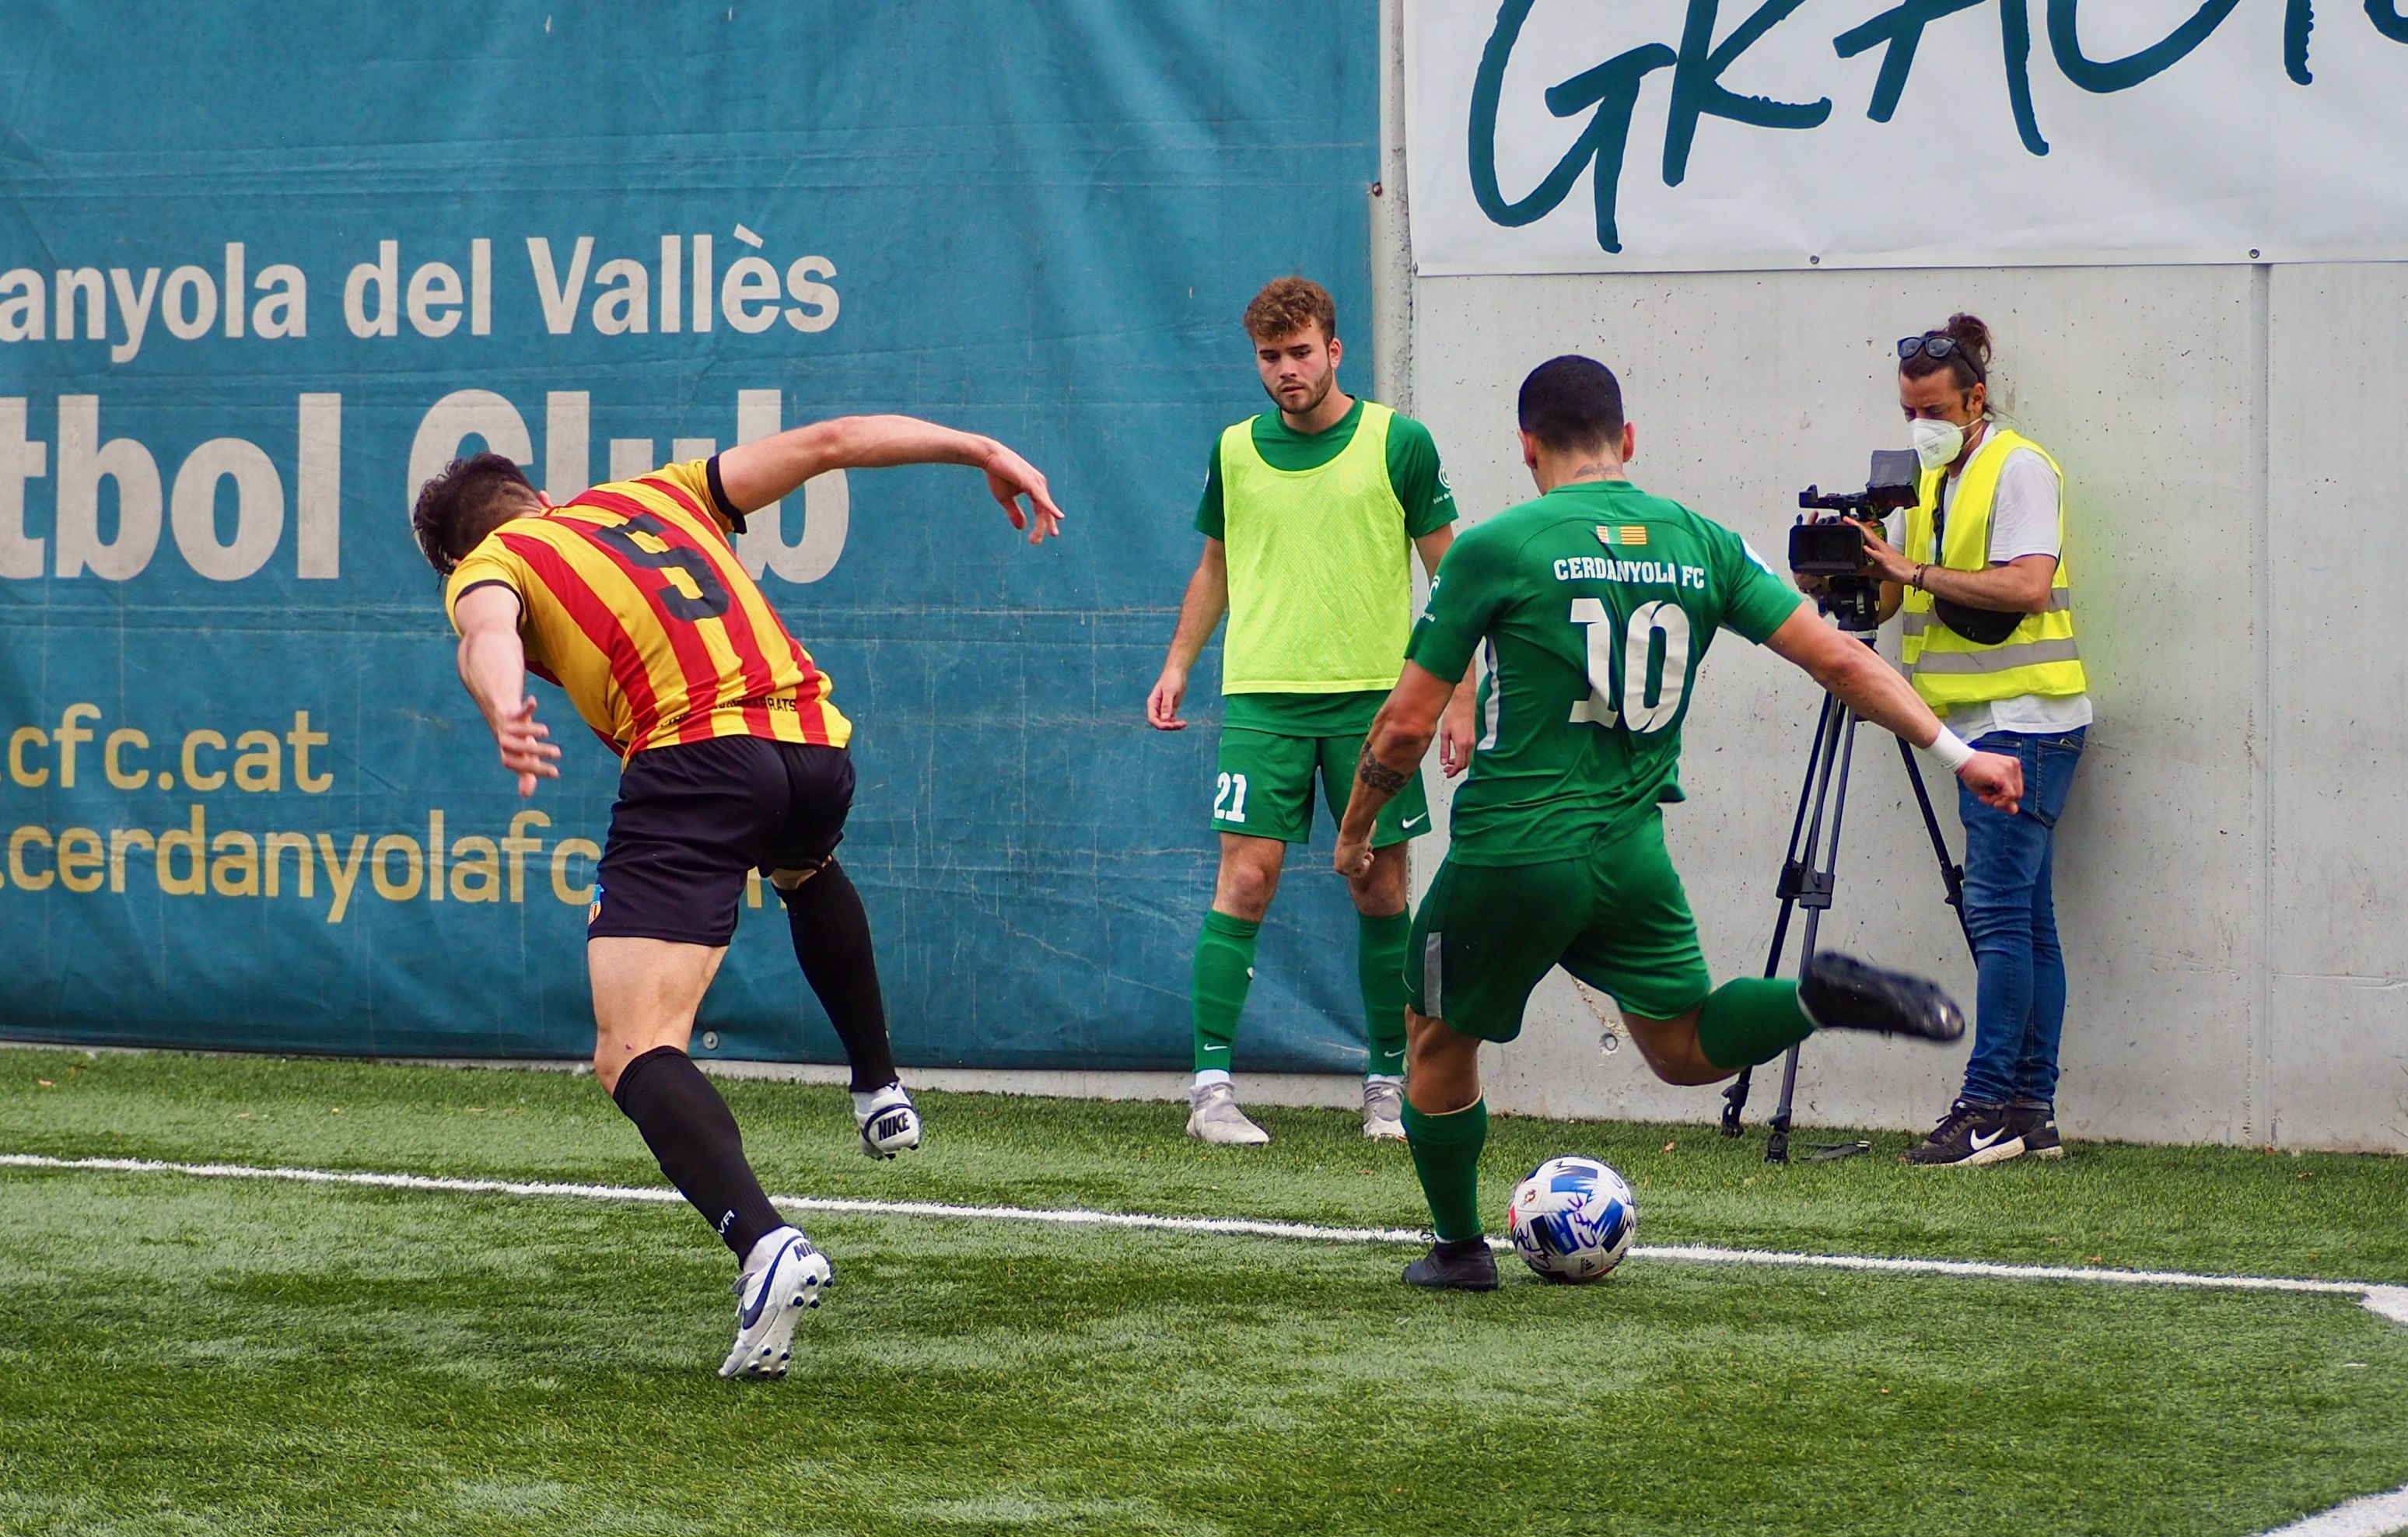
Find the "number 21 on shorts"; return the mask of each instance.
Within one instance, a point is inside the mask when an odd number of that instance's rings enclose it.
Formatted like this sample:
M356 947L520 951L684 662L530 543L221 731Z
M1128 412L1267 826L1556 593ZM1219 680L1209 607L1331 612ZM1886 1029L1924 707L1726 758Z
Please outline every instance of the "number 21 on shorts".
M1221 772L1217 776L1215 799L1213 805L1213 817L1217 820L1241 824L1246 822L1247 775Z

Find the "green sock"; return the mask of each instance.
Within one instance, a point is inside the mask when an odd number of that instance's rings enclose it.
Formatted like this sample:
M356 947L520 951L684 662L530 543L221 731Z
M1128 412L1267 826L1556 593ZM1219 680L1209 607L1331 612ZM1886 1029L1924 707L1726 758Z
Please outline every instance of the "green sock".
M1478 1237L1483 1230L1477 1200L1478 1159L1487 1135L1488 1116L1484 1098L1461 1112L1428 1115L1406 1102L1401 1117L1417 1173L1432 1214L1437 1237L1442 1241Z
M1795 981L1743 977L1727 982L1711 994L1702 1007L1697 1027L1699 1048L1712 1064L1731 1070L1769 1061L1813 1033L1813 1027L1799 1003Z
M1400 1075L1404 1072L1406 992L1404 964L1412 926L1409 911L1383 917L1358 914L1358 977L1365 1012L1369 1057L1366 1074Z
M1197 942L1192 998L1196 1070L1231 1069L1235 1036L1252 977L1259 924L1208 910Z

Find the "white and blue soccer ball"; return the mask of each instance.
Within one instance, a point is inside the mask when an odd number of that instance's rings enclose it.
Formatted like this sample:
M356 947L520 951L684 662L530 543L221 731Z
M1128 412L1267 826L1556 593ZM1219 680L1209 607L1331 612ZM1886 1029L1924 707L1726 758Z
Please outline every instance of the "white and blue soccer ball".
M1624 1176L1603 1161L1579 1156L1558 1156L1540 1165L1515 1190L1507 1218L1514 1248L1534 1271L1552 1280L1584 1283L1603 1277L1619 1264L1634 1241L1638 1213L1634 1197Z

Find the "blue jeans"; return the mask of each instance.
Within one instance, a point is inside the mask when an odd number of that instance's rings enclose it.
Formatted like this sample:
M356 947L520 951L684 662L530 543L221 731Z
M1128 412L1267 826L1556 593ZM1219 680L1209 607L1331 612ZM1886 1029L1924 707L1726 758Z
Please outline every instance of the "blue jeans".
M2037 736L1995 731L1972 745L2021 760L2025 791L2019 812L2012 817L1984 805L1960 785L1959 806L1966 837L1964 911L1978 970L1974 1047L1966 1070L1962 1098L1971 1101L2053 1108L2066 999L2066 974L2054 913L2052 884L2055 826L2066 802L2086 738L2083 728L2063 735Z

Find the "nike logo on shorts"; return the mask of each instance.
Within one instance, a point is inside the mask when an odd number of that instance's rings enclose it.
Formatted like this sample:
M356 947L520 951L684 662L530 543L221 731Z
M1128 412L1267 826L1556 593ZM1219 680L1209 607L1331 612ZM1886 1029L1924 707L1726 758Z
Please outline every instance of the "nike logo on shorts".
M1417 825L1426 821L1428 813L1425 812L1415 816L1403 819L1399 825L1401 829L1410 830Z

